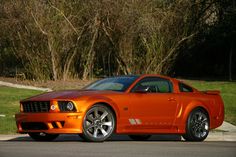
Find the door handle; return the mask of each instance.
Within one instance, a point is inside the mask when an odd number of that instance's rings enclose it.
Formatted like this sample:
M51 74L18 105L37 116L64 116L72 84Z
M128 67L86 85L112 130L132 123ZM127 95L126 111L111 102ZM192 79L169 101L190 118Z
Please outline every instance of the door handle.
M168 98L168 101L176 101L176 99L174 98Z

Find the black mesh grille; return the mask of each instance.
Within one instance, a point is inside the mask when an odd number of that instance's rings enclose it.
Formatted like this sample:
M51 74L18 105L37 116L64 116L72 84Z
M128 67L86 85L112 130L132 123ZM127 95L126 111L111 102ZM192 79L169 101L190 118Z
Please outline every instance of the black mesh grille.
M31 101L27 102L24 102L22 103L23 107L23 112L49 112L50 108L50 101Z
M48 130L48 128L46 124L41 122L22 122L21 125L22 129L25 130Z

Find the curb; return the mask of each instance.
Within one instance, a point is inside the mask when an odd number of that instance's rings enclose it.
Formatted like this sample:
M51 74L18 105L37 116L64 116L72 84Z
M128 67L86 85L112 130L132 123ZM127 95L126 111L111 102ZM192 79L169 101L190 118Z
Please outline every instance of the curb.
M25 89L37 90L42 91L47 91L48 92L53 90L49 88L43 88L31 86L29 86L18 84L9 83L9 82L0 81L0 85L11 87Z
M210 132L206 140L204 141L236 141L236 132L219 132L213 131L211 132Z

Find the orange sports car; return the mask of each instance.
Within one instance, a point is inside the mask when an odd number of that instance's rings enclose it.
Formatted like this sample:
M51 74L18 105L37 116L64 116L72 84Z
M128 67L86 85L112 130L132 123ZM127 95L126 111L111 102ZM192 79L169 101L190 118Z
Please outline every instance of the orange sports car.
M85 87L81 90L77 90L55 91L39 95L20 101L20 113L16 113L16 122L19 133L28 133L33 139L41 141L47 141L55 139L60 134L78 134L84 139L88 141L103 141L110 137L114 131L117 134L126 134L135 140L146 140L153 134L178 134L183 136L183 138L189 141L202 141L208 136L209 130L220 126L224 119L224 105L219 91L200 91L176 79L158 75L143 75L139 76L133 75L128 76L121 76L102 79L95 82Z

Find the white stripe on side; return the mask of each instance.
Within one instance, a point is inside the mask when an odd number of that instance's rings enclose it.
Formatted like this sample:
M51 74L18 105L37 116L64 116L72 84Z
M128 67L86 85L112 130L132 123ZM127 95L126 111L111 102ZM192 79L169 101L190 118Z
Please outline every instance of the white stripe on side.
M136 125L136 123L135 119L129 119L130 124L132 125Z
M142 124L141 120L139 119L135 119L136 123L138 124Z

